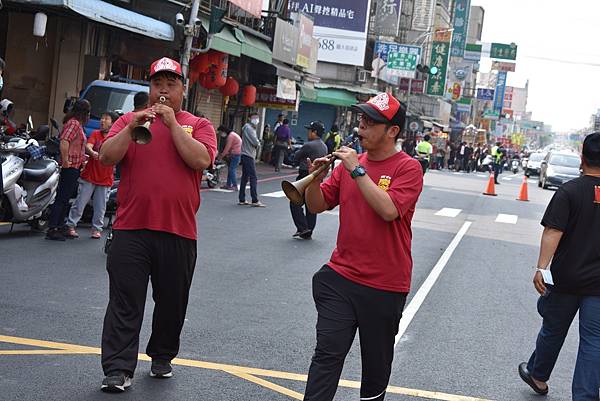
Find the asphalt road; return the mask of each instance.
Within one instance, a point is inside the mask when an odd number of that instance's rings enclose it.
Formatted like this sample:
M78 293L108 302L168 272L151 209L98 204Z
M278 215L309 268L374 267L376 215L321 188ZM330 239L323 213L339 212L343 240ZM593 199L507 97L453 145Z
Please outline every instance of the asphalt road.
M486 175L429 171L413 222L413 286L403 321L406 326L397 344L388 400L457 400L539 400L518 377L517 364L530 356L541 320L536 311L536 294L531 283L541 231L540 220L553 192L540 190L532 180L529 186L530 203L515 201L523 175L503 174L497 197L482 196ZM312 241L291 239L293 228L287 200L279 195L279 176L259 183L259 193L267 209L238 206L236 193L204 190L199 219L198 259L181 346L173 380L156 380L148 377L149 361L140 360L131 390L117 397L122 400L300 400L315 340L316 315L311 294L311 277L328 259L335 244L338 217L335 211L320 216ZM108 296L105 262L101 241L89 239L89 227L80 227L81 239L60 243L45 241L42 234L31 233L27 227L0 226L0 400L107 400L116 397L99 392L102 375L98 353L103 318ZM577 347L577 327L575 322L550 382L548 401L568 401ZM357 339L346 361L336 401L357 399L361 369ZM141 340L143 352L150 333L152 302L149 294ZM294 174L289 169L279 175Z

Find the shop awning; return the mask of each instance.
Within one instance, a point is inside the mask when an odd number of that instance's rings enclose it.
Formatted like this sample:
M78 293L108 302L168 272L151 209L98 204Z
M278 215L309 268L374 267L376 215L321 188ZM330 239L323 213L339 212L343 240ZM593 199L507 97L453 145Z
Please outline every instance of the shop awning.
M298 84L301 94L301 98L307 101L313 101L317 100L318 94L317 89L316 89L305 84Z
M213 35L210 44L210 48L219 51L238 57L241 55L241 44L236 38L234 34L231 29L227 25L218 33ZM203 28L208 32L209 30L209 19L203 16L199 18L201 19Z
M170 41L174 41L174 30L172 26L168 24L135 12L122 8L101 0L13 0L13 2L46 6L64 7L73 11L92 20L160 40Z
M242 54L260 61L267 64L272 64L272 52L268 45L262 40L250 34L244 34L241 30L234 28L236 38L241 42L241 54Z
M347 107L358 103L354 94L345 90L337 89L327 89L317 88L317 98L314 100L307 99L303 97L300 99L308 102L312 102L316 103Z
M273 61L272 64L276 69L276 75L285 78L290 79L296 81L302 81L302 73L290 67L276 61Z
M360 86L350 86L341 84L327 83L320 82L315 84L315 88L340 89L351 92L369 95L375 95L379 93L376 89L365 88Z

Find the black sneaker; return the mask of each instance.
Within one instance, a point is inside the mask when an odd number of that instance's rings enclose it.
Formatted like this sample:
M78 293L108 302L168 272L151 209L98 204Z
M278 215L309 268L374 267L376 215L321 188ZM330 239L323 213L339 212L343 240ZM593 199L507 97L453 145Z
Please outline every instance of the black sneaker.
M291 236L294 238L299 238L302 232L303 231L297 231Z
M150 376L156 378L169 378L173 376L172 367L169 361L164 360L154 359L151 366Z
M105 392L114 393L120 393L124 392L127 388L131 386L131 378L127 374L121 373L116 373L114 374L110 374L102 381L101 390Z
M60 241L66 241L65 237L59 228L55 228L51 229L48 229L45 239L49 240Z
M308 229L306 230L305 230L299 234L299 237L303 239L307 239L307 240L312 238L312 233L313 231L309 229Z

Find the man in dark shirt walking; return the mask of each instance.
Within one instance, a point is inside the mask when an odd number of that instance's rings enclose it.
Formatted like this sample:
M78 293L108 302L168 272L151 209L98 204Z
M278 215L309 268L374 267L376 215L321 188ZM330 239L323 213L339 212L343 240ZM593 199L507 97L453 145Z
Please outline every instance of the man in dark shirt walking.
M324 124L319 121L314 121L304 127L308 129L308 141L295 155L295 161L299 163L299 173L297 181L309 175L307 159L313 160L327 155L327 147L321 139L325 130ZM306 206L302 207L290 203L290 208L293 220L297 230L293 236L294 238L311 239L313 231L316 225L316 214L311 213Z
M528 362L519 364L519 375L538 394L548 394L548 381L575 314L579 311L579 326L580 342L572 386L572 401L600 401L600 379L600 131L585 137L582 154L582 176L565 184L556 192L549 205L542 220L544 228L537 268L533 281L535 288L540 294L537 307L543 321L537 340L535 349Z

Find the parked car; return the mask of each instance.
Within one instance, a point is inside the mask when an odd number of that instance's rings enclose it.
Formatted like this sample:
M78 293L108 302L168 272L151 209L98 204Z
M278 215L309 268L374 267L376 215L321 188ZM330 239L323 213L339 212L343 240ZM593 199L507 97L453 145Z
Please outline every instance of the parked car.
M89 101L91 105L90 119L84 128L87 136L91 135L92 131L99 129L101 115L106 111L112 111L126 113L132 111L134 107L133 100L136 93L144 91L149 93L149 87L144 85L128 83L98 80L94 80L82 91L81 98Z
M580 176L580 170L581 160L578 155L570 152L553 151L548 153L544 160L542 161L540 174L538 182L538 186L546 189L550 186L555 186L557 187L571 180Z
M545 155L544 153L537 152L531 154L528 158L527 164L525 168L525 176L529 177L532 175L540 175L541 164L544 159Z

